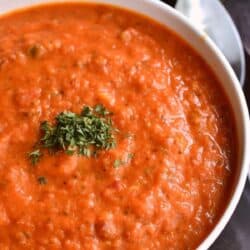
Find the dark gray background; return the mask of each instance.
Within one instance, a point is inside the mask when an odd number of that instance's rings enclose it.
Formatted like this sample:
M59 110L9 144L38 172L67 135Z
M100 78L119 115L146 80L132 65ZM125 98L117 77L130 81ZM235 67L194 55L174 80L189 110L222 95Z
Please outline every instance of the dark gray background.
M245 189L239 204L230 221L221 235L210 249L211 250L250 250L250 184L248 180ZM238 28L244 44L247 64L246 77L246 81L244 87L244 92L247 98L248 104L250 108L250 0L224 0L223 3L231 15ZM165 0L163 1L173 6L176 1L174 0Z

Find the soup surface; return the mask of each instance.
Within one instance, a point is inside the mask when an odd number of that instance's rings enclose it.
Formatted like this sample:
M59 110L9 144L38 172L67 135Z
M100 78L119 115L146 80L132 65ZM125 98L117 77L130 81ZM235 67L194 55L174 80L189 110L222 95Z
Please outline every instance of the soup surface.
M229 104L214 75L202 59L183 41L176 35L150 19L128 11L102 5L60 4L33 8L10 14L0 19L0 216L0 250L35 249L39 250L52 249L76 250L131 249L141 250L152 249L194 249L212 229L222 212L228 199L236 157L234 127L234 121ZM40 123L45 120L52 122L61 111L79 112L85 104L91 106L102 104L113 113L112 120L118 131L115 136L117 144L114 149L102 150L97 157L71 156L61 152L54 154L46 153L34 167L26 157L40 137Z

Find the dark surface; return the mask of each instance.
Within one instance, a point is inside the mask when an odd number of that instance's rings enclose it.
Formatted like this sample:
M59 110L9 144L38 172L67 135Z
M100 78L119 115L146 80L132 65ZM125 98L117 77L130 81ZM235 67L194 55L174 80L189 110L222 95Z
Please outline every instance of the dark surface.
M245 189L238 206L231 219L221 235L210 249L211 250L250 250L250 184L248 180ZM244 92L246 96L248 103L250 108L250 0L224 0L223 2L226 8L231 15L239 31L243 41L245 49L246 58L247 66L246 75L246 79L244 87ZM165 2L173 6L176 1L172 0L165 0Z

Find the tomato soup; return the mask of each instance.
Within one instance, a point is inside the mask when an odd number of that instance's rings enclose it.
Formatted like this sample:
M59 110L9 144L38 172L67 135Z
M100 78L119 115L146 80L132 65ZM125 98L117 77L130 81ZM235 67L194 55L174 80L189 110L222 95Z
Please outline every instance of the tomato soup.
M233 115L228 101L212 71L190 46L174 33L150 19L132 12L105 5L64 3L53 5L40 6L9 14L0 18L0 220L0 250L47 249L82 250L127 249L144 250L167 249L171 250L195 249L214 227L224 209L229 198L236 161L236 140ZM64 152L50 153L46 152L35 166L30 163L28 155L40 137L40 123L45 120L53 123L56 116L63 111L79 113L85 104L92 107L100 103L112 113L111 117L115 130L116 146L108 150L103 150L95 157L69 155Z

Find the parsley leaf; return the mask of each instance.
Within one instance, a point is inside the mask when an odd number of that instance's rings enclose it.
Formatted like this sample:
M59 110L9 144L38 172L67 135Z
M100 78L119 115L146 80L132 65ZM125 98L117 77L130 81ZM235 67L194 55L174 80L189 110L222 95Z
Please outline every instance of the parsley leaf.
M113 164L114 169L115 168L118 168L122 165L130 163L130 162L134 157L134 153L128 153L127 158L125 161L120 159L116 159Z
M31 58L35 59L40 57L44 54L45 50L45 48L40 44L33 44L32 46L28 48L27 53Z
M40 159L41 155L42 155L39 149L38 149L36 150L35 150L29 153L29 158L32 164L32 165L36 165Z
M132 160L134 157L134 153L129 153L127 156L127 161Z
M114 162L113 166L114 168L118 168L125 163L120 159L116 159Z
M113 114L107 110L102 104L99 104L95 106L94 111L100 115L104 116Z
M38 183L41 185L46 185L48 183L47 179L43 176L39 176L37 179Z

